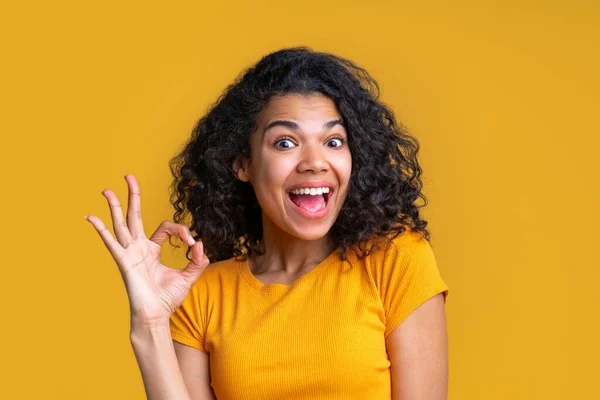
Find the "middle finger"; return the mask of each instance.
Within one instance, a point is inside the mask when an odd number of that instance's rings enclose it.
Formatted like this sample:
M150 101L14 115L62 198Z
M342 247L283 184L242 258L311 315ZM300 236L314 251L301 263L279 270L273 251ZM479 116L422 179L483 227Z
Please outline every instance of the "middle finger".
M139 184L133 175L125 175L125 179L128 185L129 191L127 218L127 223L130 232L133 238L145 237L141 214L141 197Z
M102 193L107 200L110 208L113 227L116 236L118 241L121 246L126 247L132 241L132 237L124 218L121 205L116 195L109 189L105 189Z

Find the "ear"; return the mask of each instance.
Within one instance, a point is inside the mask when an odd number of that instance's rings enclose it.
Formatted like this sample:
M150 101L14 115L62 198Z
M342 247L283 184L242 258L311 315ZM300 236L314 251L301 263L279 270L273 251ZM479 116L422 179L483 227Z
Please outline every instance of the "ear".
M235 175L240 181L247 182L250 180L249 169L249 164L247 159L242 159L241 157L237 157L233 163L232 167Z

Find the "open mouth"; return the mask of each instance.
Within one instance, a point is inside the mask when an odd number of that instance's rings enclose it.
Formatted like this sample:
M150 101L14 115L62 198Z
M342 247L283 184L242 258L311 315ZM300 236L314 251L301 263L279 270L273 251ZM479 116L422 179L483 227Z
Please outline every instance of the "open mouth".
M289 193L290 199L297 207L312 213L316 213L323 210L327 207L328 201L334 190L328 187L322 187L320 188L306 188L296 189L290 192Z

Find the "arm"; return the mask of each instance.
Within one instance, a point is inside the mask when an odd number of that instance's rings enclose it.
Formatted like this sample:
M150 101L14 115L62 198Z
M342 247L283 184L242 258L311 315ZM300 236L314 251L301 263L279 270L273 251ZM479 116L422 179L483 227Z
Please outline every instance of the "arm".
M209 360L208 354L198 350L173 341L170 333L168 321L154 326L140 325L132 325L130 338L135 355L139 365L147 397L150 400L216 400L210 387Z
M173 345L168 322L152 326L142 325L132 325L130 339L141 373L148 400L193 400L186 388Z
M140 189L136 179L130 175L125 175L129 190L129 200L127 212L127 220L125 220L120 203L113 191L107 189L102 192L108 201L116 237L114 237L106 226L97 216L89 215L85 217L94 227L117 264L127 290L130 305L131 319L130 340L139 365L148 400L210 400L206 395L198 397L198 389L194 388L194 398L191 397L179 366L170 330L170 318L181 305L210 262L206 255L201 241L195 241L187 226L166 221L162 222L150 238L146 238L141 217ZM161 246L173 235L179 236L192 250L192 259L183 270L168 268L161 263Z
M209 354L192 347L173 341L173 343L181 371L192 400L217 400L210 385L210 375Z
M445 307L443 297L441 293L426 301L416 309L391 332L386 339L387 351L391 361L392 387L392 400L446 400L448 389L448 348Z

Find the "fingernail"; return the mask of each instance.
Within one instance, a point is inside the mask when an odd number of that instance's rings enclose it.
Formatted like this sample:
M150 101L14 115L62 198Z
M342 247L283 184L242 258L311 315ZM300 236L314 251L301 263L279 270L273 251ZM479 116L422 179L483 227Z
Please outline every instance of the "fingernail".
M84 217L87 221L88 220L88 216L87 215Z

